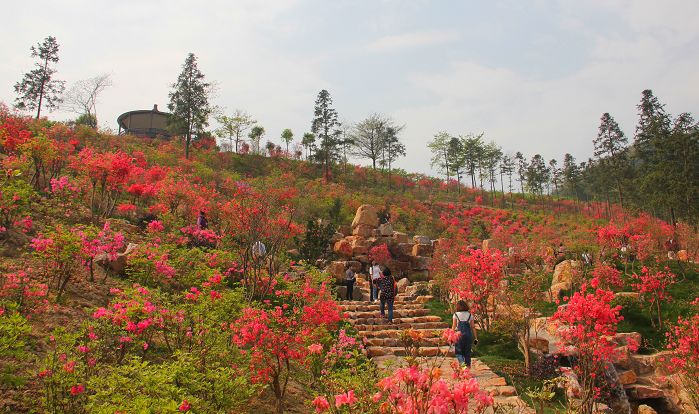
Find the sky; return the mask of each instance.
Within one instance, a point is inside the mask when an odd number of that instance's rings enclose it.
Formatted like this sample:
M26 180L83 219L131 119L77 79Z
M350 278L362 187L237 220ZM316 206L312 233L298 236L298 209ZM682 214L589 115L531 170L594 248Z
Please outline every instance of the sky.
M401 136L408 153L396 165L412 172L435 174L426 145L439 130L456 135L483 132L485 140L497 142L507 154L522 151L528 158L537 153L560 161L567 151L582 161L589 159L602 112L610 112L631 138L638 118L636 108L643 89L652 89L670 113L699 113L699 25L695 24L699 9L697 0L432 0L276 0L164 1L38 0L31 2L12 1L2 6L6 16L0 28L0 101L11 105L16 97L13 86L32 66L29 48L51 34L61 45L56 78L72 82L108 73L114 84L102 93L97 109L101 127L117 130L116 117L129 110L168 106L168 93L189 51L197 56L202 73L217 86L212 102L228 114L239 108L251 114L267 131L266 139L281 144L281 130L291 128L297 139L310 130L315 98L321 89L329 90L341 120L349 125L379 111L405 127ZM50 119L73 119L77 115L59 111L48 114Z

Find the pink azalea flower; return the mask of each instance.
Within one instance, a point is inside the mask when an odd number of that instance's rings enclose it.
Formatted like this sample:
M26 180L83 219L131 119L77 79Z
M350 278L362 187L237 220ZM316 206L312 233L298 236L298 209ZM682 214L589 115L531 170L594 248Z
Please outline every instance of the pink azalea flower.
M355 396L354 397L354 392L355 391L351 390L346 393L342 394L339 394L335 396L335 405L338 409L339 408L344 405L350 405L354 404L357 400Z
M317 413L320 413L325 411L329 409L331 407L330 406L326 398L322 396L317 396L312 402L313 406L314 406Z

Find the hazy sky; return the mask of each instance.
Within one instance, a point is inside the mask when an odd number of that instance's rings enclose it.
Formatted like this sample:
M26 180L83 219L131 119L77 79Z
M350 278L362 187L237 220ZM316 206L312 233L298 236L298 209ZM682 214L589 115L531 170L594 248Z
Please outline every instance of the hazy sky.
M2 6L5 17L0 28L0 101L11 104L15 97L13 86L32 65L28 48L49 35L57 37L61 47L57 78L72 82L104 73L110 74L114 85L103 93L98 108L100 124L116 130L116 116L130 109L150 109L155 102L165 109L170 85L175 79L188 52L196 53L202 72L219 86L213 102L231 112L238 107L249 112L267 129L267 138L279 143L282 128L291 128L298 137L310 129L314 99L321 88L329 90L342 120L355 123L373 112L381 112L406 125L402 136L409 155L397 165L411 171L430 172L427 142L441 129L456 135L483 131L487 140L494 140L508 152L521 151L530 157L538 152L548 159L572 152L580 161L589 158L601 114L609 111L632 137L641 90L651 88L671 113L690 112L698 115L699 59L699 2L695 0L533 0L473 1L365 0L125 1L36 0L31 2L9 1ZM54 111L48 117L62 120L75 115Z

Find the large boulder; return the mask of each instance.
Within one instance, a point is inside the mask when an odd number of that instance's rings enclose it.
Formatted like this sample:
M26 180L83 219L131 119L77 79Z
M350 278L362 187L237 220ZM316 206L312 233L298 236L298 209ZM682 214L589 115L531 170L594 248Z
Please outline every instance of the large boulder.
M363 297L363 293L360 287L355 284L353 287L353 300L356 301L364 300ZM345 300L346 298L347 290L347 286L345 285L339 285L341 286L337 286L337 292L338 296L341 300Z
M391 223L385 223L380 225L378 229L380 237L381 236L392 236L394 231L393 232L393 227Z
M403 278L396 282L398 293L405 293L406 290L410 282L407 278Z
M415 235L413 238L413 242L416 244L431 245L432 243L431 239L429 237L420 235Z
M360 236L366 238L370 237L373 235L374 227L364 224L358 224L357 226L353 226L353 235Z
M629 385L635 383L637 379L637 377L636 373L632 370L626 370L618 373L618 378L621 385Z
M378 218L377 211L376 207L368 204L364 204L359 207L353 220L352 225L353 229L360 225L364 225L369 227L373 229L377 228L379 224Z
M346 258L350 258L353 254L352 244L348 239L343 239L336 242L333 247L333 251L337 254L341 256Z
M429 272L426 270L419 270L415 271L412 271L408 273L407 278L411 281L409 282L428 281L429 279Z
M352 234L352 230L351 226L347 225L340 225L342 226L338 226L337 232L342 234L344 236L348 236Z
M415 256L411 256L410 261L414 270L428 270L430 267L432 262L432 258L428 257Z
M326 270L326 272L332 275L338 283L343 283L345 279L345 261L332 261Z
M412 255L414 245L410 243L402 243L397 245L398 252L398 256L401 257L408 257Z
M408 261L395 260L391 260L387 265L391 271L393 276L397 278L402 274L407 273L412 270L412 264Z
M552 286L561 283L565 283L572 284L574 270L580 269L580 262L572 260L565 260L555 266L552 283Z
M433 249L431 245L421 244L415 244L413 247L412 252L412 256L431 256L433 252Z
M638 406L638 414L657 414L656 410L649 406L644 404Z
M394 232L392 236L392 237L397 244L405 243L409 243L410 239L408 235L406 233L398 232Z

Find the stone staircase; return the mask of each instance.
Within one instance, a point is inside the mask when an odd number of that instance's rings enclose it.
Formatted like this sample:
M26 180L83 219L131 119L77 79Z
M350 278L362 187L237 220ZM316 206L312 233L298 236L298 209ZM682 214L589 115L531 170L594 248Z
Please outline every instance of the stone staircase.
M378 301L372 303L368 301L369 295L368 283L359 275L356 284L362 292L363 301L341 301L340 305L349 321L358 332L359 337L363 340L367 354L380 368L388 370L407 365L406 358L407 351L400 338L402 333L409 329L420 332L419 351L422 363L427 366L440 368L445 379L450 378L453 371L452 363L454 359L453 347L444 346L441 338L442 332L451 325L442 321L440 317L430 314L430 310L425 307L425 302L430 300L431 296L414 296L398 293L394 303L394 314L393 323L389 323L387 319L380 316L380 306ZM515 388L507 385L505 379L495 374L486 364L474 359L471 371L482 388L492 393L497 404L511 407L513 413L534 413L518 396Z

